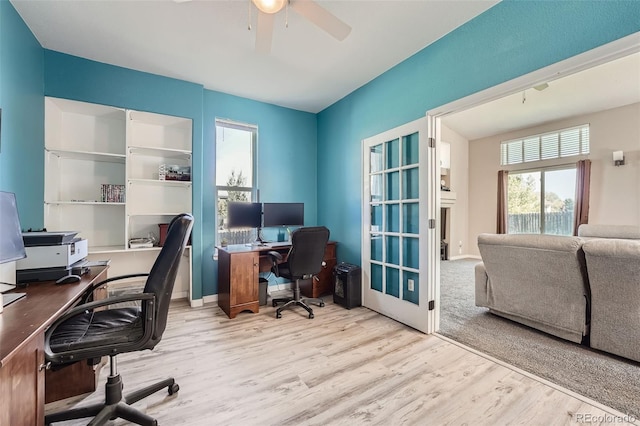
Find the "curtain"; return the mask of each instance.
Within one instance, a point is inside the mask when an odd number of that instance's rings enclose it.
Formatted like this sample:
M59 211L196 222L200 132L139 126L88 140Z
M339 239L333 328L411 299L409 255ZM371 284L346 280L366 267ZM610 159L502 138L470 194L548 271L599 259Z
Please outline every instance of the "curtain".
M497 205L497 234L506 234L508 230L508 201L507 197L508 193L508 171L504 170L498 171L498 182Z
M578 234L579 225L588 223L589 209L590 179L591 160L579 160L576 165L576 192L575 199L574 222L574 235Z

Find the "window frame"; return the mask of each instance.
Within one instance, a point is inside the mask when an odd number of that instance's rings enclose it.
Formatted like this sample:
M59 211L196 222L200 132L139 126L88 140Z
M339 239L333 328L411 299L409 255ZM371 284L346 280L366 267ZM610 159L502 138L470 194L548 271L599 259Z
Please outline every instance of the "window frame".
M579 125L541 133L521 137L503 141L500 144L500 166L508 166L537 162L542 161L586 155L590 154L590 123ZM563 147L563 142L572 131L579 131L577 152L572 152L563 156L563 150L569 146L567 141ZM557 141L557 146L555 152L544 150L546 143L542 141L548 138L553 135ZM510 146L515 144L519 144L519 152L511 153ZM537 151L537 158L532 158L528 153Z
M214 123L215 127L215 134L216 154L215 158L216 170L216 176L214 176L215 219L214 219L216 226L215 239L216 245L220 245L220 229L218 225L219 220L218 215L218 207L220 199L220 192L224 191L228 192L232 191L245 192L249 192L251 196L250 202L259 202L258 175L258 126L253 124L244 123L228 119L216 118ZM252 177L251 186L239 186L217 185L217 172L219 159L217 155L218 139L218 128L226 128L250 132L251 134L251 169Z
M540 228L538 234L542 235L546 233L545 203L546 195L546 189L545 176L547 172L566 170L577 170L577 167L575 163L566 163L557 165L525 168L509 171L509 177L514 175L538 172L540 173L540 209L538 213L540 216ZM510 189L508 184L507 187L507 225L508 223L510 214L508 204L509 206L508 200ZM573 197L574 208L573 213L573 220L575 220L575 193ZM550 235L565 235L563 234L547 234ZM507 233L509 233L509 226L507 226Z

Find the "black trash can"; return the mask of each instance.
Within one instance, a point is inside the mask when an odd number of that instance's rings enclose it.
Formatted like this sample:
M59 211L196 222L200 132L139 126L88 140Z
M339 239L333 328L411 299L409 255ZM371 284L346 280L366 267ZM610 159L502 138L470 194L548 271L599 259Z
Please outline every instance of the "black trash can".
M333 271L334 283L333 299L334 303L341 305L348 309L354 307L361 306L361 269L359 266L343 262L335 266Z
M268 281L266 278L260 277L259 280L259 306L263 306L267 304L268 286Z

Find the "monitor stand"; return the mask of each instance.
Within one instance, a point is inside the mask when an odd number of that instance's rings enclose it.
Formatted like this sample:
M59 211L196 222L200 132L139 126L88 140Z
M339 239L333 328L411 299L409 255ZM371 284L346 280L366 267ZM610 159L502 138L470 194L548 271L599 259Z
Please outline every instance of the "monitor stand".
M258 229L257 227L257 236L255 241L253 244L253 245L258 246L266 246L265 242L262 238L262 234L260 226Z

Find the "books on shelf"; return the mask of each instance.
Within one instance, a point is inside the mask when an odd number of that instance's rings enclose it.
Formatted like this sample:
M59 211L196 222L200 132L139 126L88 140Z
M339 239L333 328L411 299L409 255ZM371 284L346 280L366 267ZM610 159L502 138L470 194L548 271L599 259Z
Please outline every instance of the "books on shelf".
M125 203L125 185L105 184L101 184L101 201L104 202Z

